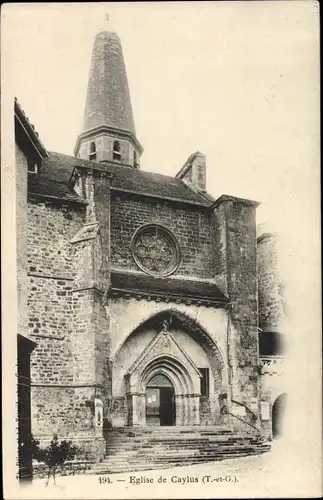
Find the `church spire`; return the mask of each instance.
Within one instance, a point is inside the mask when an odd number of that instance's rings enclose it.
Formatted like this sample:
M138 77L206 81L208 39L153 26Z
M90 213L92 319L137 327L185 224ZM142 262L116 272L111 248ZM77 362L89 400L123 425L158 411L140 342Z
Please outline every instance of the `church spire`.
M78 138L74 154L80 157L92 159L103 162L111 161L138 168L138 161L142 148L136 137L131 101L121 42L117 34L111 30L111 24L109 16L105 16L104 25L96 36L94 41L84 114L83 131Z

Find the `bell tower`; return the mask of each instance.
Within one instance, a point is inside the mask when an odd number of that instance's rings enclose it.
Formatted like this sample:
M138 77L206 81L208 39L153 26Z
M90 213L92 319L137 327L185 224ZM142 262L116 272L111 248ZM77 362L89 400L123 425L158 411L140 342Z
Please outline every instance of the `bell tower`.
M112 163L131 168L139 169L140 159L143 149L136 136L133 114L127 77L121 43L117 34L111 29L108 16L106 16L105 25L101 31L96 35L93 48L84 114L83 131L78 137L74 151L74 155L83 159L88 159L99 162Z

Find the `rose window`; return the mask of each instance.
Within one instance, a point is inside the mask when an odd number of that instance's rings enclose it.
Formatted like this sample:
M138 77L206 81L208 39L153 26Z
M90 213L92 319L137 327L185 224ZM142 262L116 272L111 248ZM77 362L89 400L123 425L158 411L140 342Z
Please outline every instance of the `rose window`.
M140 268L147 273L150 274L163 276L168 275L175 271L179 263L179 253L178 246L174 237L167 229L156 225L149 225L142 228L140 228L136 233L133 240L133 256L135 261Z

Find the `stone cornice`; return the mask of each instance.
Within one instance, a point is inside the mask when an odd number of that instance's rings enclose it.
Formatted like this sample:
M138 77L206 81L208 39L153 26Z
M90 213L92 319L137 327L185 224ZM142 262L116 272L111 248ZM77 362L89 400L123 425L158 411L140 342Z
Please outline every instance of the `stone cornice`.
M228 307L228 302L218 300L211 298L201 298L191 297L187 295L173 295L168 292L163 293L161 292L157 292L137 290L130 290L112 287L111 286L110 296L115 298L120 297L128 299L132 298L136 298L138 300L143 300L170 303L168 302L183 303L188 305L192 305L192 304L200 306L225 308Z
M178 198L166 196L161 196L147 192L146 193L138 192L133 190L129 190L122 188L118 188L111 186L111 191L118 192L127 193L143 198L145 197L157 199L179 203L186 205L193 205L200 208L209 209L210 207L209 205L201 203L191 200L180 199Z
M258 207L261 203L256 201L235 197L230 195L227 195L223 194L216 200L210 205L210 208L214 209L224 202L234 202L242 204L249 206Z

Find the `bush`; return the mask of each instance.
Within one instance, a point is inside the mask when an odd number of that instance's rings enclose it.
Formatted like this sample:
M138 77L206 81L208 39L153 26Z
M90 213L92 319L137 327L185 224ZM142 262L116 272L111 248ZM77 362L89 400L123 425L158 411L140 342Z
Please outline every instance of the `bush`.
M46 485L47 487L48 485L51 474L55 485L56 483L56 473L57 467L62 467L66 461L72 460L80 453L80 449L76 446L70 441L63 440L59 442L57 434L54 435L49 445L45 448L40 447L39 442L32 437L31 445L32 453L33 458L39 462L45 463L48 468L48 475Z

